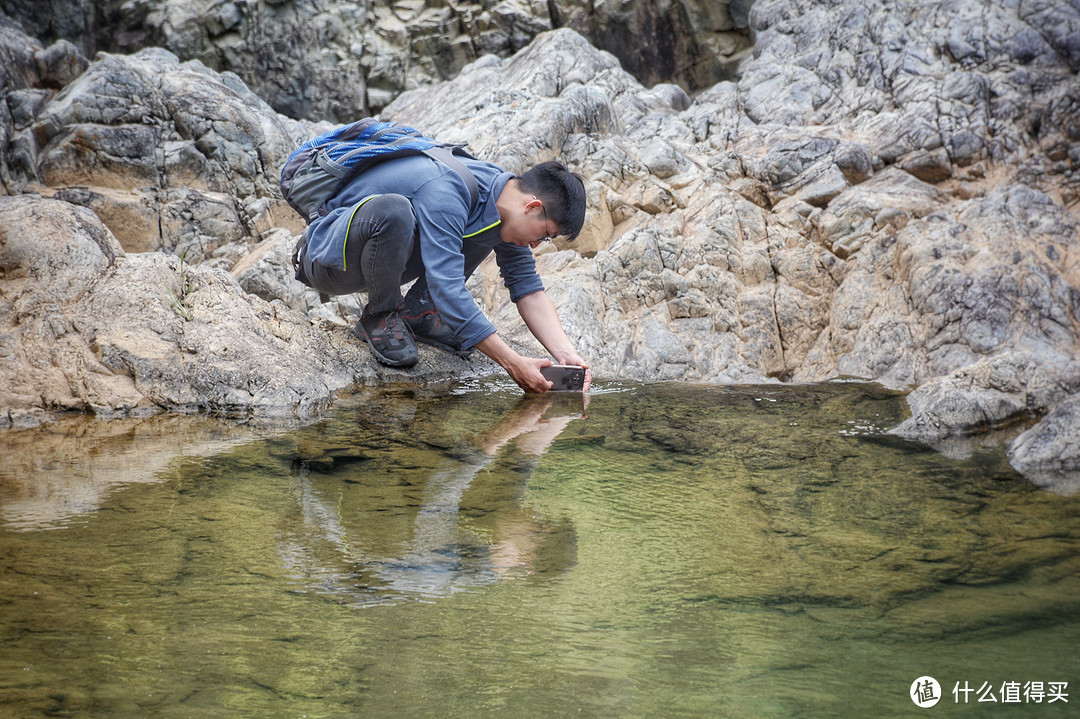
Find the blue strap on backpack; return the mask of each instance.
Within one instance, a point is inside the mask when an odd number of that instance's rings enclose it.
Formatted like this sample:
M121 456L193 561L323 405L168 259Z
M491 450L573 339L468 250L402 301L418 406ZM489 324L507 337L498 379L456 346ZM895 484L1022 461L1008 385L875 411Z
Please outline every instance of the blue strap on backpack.
M424 136L413 127L366 118L325 133L303 144L291 154L282 169L280 185L283 197L308 223L327 213L325 204L355 177L375 164L395 158L423 154L444 164L461 176L470 193L470 209L474 209L478 199L478 186L474 177L456 155L472 158L460 145L445 144Z

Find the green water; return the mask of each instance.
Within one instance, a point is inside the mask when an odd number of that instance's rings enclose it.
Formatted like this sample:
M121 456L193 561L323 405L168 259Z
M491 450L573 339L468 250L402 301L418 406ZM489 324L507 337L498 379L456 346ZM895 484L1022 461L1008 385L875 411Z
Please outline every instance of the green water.
M467 388L371 390L342 402L332 415L297 426L247 426L196 416L104 421L80 419L0 436L0 714L6 717L661 717L1075 716L1080 699L1080 500L1038 488L1010 469L998 445L945 453L884 434L906 416L903 397L872 386L846 383L804 387L601 386L586 408L579 397L524 398L504 385L484 383ZM1001 703L1004 682L1068 682L1069 701ZM944 696L936 707L921 710L909 698L910 683L924 674L939 680ZM954 700L956 683L992 686L999 703Z

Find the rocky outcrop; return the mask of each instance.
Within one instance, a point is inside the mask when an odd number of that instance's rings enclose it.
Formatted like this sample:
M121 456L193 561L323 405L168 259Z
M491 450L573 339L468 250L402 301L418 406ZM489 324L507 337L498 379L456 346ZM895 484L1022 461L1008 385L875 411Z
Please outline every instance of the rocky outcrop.
M302 227L276 190L280 158L312 130L278 116L235 77L218 75L196 62L183 63L163 50L146 50L132 56L102 56L60 91L49 88L47 72L35 84L32 65L24 70L28 87L9 92L18 99L11 123L6 185L21 192L31 191L93 209L128 251L170 250L194 264L223 253L227 267L238 258L223 246L255 242L275 226ZM36 60L58 54L53 47L37 51Z
M676 0L659 4L645 0L621 0L603 3L580 0L503 0L497 3L418 0L327 2L320 0L257 0L237 1L143 0L135 4L124 0L52 2L44 13L37 0L8 0L4 10L25 25L30 35L51 41L61 39L76 43L89 57L100 51L131 54L147 47L163 47L185 60L197 60L214 70L234 72L278 111L292 117L345 122L381 109L402 92L454 78L464 66L489 53L507 57L523 48L543 31L565 26L584 34L596 47L614 52L629 71L645 83L678 82L691 89L701 89L730 76L737 61L749 48L748 11L753 0Z
M1025 353L1016 352L999 354L932 380L914 390L907 398L913 415L894 430L896 434L920 440L933 440L969 435L1006 426L1022 417L1039 417L1080 390L1080 362L1071 357L1038 357Z
M1068 496L1080 491L1080 402L1080 395L1074 395L1059 404L1044 418L1013 441L1007 451L1012 465L1035 483Z
M204 411L231 416L307 415L327 405L337 394L363 384L404 379L419 381L467 376L491 369L484 362L471 363L424 347L419 365L407 373L386 369L373 362L347 327L312 320L278 302L267 302L242 290L230 274L207 265L189 266L175 255L156 252L127 254L93 212L59 200L24 196L0 198L0 423L0 428L34 425L54 411L92 411L101 416L138 415L168 410L186 412Z
M674 83L646 87L579 33L566 29L544 33L511 58L486 55L448 82L403 93L383 115L408 122L517 172L550 156L562 158L586 176L590 205L586 230L574 245L540 252L537 262L570 334L598 376L719 382L815 381L846 375L911 390L912 417L898 432L930 441L1046 418L1013 446L1015 463L1044 466L1055 450L1068 457L1073 415L1063 409L1080 390L1076 358L1080 356L1080 153L1079 11L1053 3L819 3L806 0L758 0L748 16L757 43L737 82L720 81L692 98ZM277 200L272 182L288 148L318 128L276 115L235 77L157 50L99 57L61 90L46 86L37 56L71 57L70 47L5 49L12 61L4 78L9 107L6 188L90 208L129 251L112 261L159 287L180 262L145 250L182 253L196 288L238 326L316 321L316 332L346 338L351 304L322 305L291 280L287 257L299 228ZM41 395L33 384L16 406L126 408L191 406L178 395L130 392ZM236 396L241 374L260 370L241 364L191 392L213 408L262 412L276 402L300 403L284 391L265 401ZM489 265L469 285L505 336L539 354ZM362 349L350 380L329 356L311 383L335 389L377 377ZM91 366L140 378L164 372L163 386L193 381L140 362L106 364L100 350ZM287 358L296 350L350 354L346 343L281 345L260 338L257 351ZM158 234L129 231L141 211L162 219ZM102 300L81 302L137 324L138 317ZM207 333L195 353L209 361L216 345ZM43 297L3 307L47 305ZM29 342L19 329L9 347Z
M690 102L674 88L645 89L578 37L560 31L544 37L511 60L476 63L454 81L432 90L406 94L387 109L388 117L426 117L448 139L470 138L474 148L515 170L534 157L561 156L587 171L594 203L584 253L596 256L542 259L581 343L598 349L598 371L653 378L757 382L772 377L810 381L843 374L872 379L897 387L913 387L996 353L1027 349L1046 357L1077 355L1077 228L1073 166L1053 160L1042 147L1059 148L1065 136L1048 128L1045 139L1024 137L1039 115L1067 101L1062 87L1049 88L1047 102L1002 125L979 162L946 161L949 178L933 185L896 165L900 156L884 155L877 124L863 125L835 110L835 123L805 127L755 123L743 112L754 85L722 83ZM915 122L916 107L895 112L895 133ZM920 77L930 95L941 88L939 72ZM996 95L1019 104L1018 89L1003 83ZM1053 71L1074 90L1076 78L1064 64ZM1069 128L1062 110L1055 110L1057 128ZM952 147L960 133L938 135ZM1010 135L1021 145L993 144ZM747 76L766 72L751 62ZM890 89L862 91L871 98Z

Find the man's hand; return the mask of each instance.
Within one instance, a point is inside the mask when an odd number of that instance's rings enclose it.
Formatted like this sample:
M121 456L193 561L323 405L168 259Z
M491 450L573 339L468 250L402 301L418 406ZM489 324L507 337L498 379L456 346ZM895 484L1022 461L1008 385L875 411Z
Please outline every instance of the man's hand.
M558 363L560 364L581 366L585 368L585 377L582 391L587 393L591 385L591 375L588 364L575 352L569 352L557 357Z
M562 326L554 306L544 291L540 290L520 298L517 303L517 309L531 332L552 355L559 364L582 366L586 368L585 380L583 390L587 392L591 384L591 375L588 370L588 366L573 347Z
M534 393L546 393L554 384L540 374L540 368L555 364L549 359L522 356L509 347L497 334L493 333L475 345L478 349L505 369L510 376L524 391ZM591 375L587 365L576 351L568 350L553 353L558 363L585 367L583 391L588 392L591 385Z
M504 368L513 380L526 392L539 393L545 393L554 385L540 374L540 368L551 365L551 361L547 359L526 357L519 354L507 345L497 334L493 333L475 345L482 352Z
M539 369L553 364L549 359L526 357L518 355L516 359L504 366L510 376L525 392L538 393L545 393L553 386L552 382L543 377Z

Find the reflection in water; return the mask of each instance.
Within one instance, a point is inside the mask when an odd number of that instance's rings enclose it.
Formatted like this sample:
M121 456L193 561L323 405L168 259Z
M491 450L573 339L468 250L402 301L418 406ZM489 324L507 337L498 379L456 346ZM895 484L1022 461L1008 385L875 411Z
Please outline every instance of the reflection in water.
M141 418L123 418L101 421L89 416L68 417L29 429L2 433L5 447L0 464L0 519L8 528L25 530L56 527L98 510L112 491L126 484L162 482L184 457L203 457L219 453L244 441L250 441L269 432L267 427L259 429L235 423L227 423L204 416L155 415Z
M1000 449L973 445L952 457L888 434L907 414L902 396L868 385L717 387L669 385L598 387L586 411L580 398L521 398L515 390L482 383L467 391L406 388L369 389L302 427L264 431L204 418L174 418L160 435L141 424L87 424L67 442L46 433L5 435L0 480L0 702L5 716L154 717L704 717L762 718L916 716L908 691L915 677L934 675L946 694L934 713L997 716L987 705L955 706L953 683L1070 682L1070 701L1002 713L1055 719L1075 708L1080 662L1080 498L1044 491L1010 469ZM118 434L90 439L103 426Z
M343 603L369 604L408 598L432 600L506 576L529 573L541 551L549 558L574 543L565 525L556 528L523 510L520 498L539 458L572 420L583 418L589 398L576 394L525 395L490 428L470 440L471 449L436 458L434 466L396 475L395 481L422 488L414 506L396 506L394 533L406 535L386 553L365 545L362 529L347 530L348 525L368 523L370 508L343 514L341 498L346 485L377 481L384 469L366 464L345 476L332 473L333 481L316 486L310 461L297 461L296 489L302 522L286 527L279 536L279 552L292 575L305 581L313 592L336 595ZM485 508L478 514L462 503L470 487L477 494L484 493ZM481 476L493 462L501 466L498 472Z

